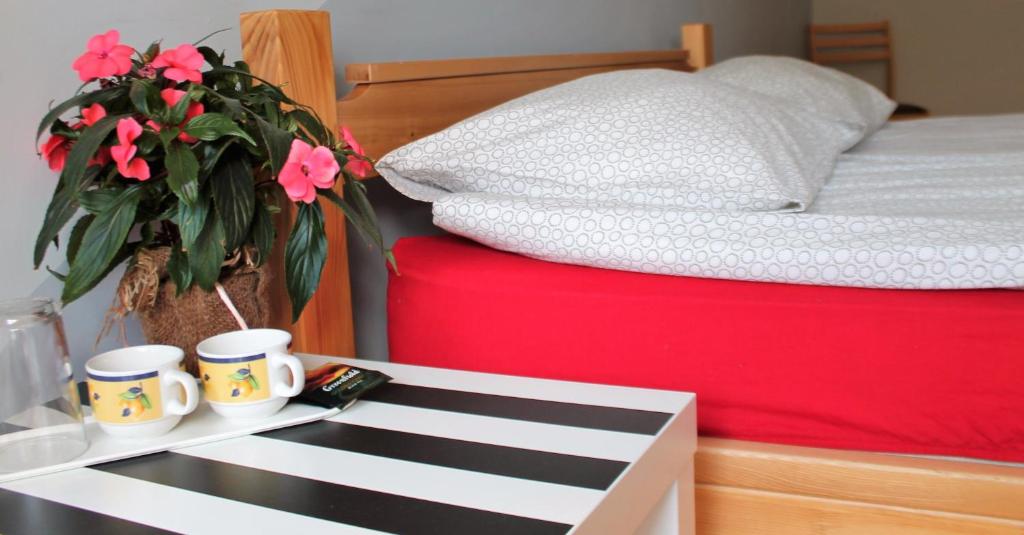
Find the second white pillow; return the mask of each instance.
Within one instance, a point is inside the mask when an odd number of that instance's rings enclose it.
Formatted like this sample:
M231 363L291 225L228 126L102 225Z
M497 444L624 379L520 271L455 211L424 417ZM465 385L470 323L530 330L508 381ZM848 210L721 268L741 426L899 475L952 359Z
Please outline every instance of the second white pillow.
M868 136L884 125L894 110L897 104L873 85L840 71L795 58L779 56L746 56L730 59L700 71L699 76L778 98L800 108L818 113L823 116L847 122L861 129L861 137Z

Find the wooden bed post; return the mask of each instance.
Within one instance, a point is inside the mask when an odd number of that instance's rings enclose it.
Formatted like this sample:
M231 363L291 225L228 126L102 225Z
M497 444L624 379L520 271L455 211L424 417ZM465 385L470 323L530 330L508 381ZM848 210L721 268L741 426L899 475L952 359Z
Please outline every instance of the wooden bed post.
M254 74L281 86L289 97L314 109L328 128L337 129L336 99L329 13L322 11L271 10L241 14L241 31L243 56ZM354 336L344 217L332 206L325 207L325 230L328 236L328 257L317 292L296 324L290 324L290 306L285 289L283 273L283 251L290 225L284 225L295 215L290 203L283 203L289 209L288 218L281 218L271 266L273 270L271 326L288 330L293 334L293 350L332 355L355 356Z
M681 47L689 53L689 64L698 71L709 66L713 63L713 50L712 29L709 24L701 23L692 23L682 25L681 30Z

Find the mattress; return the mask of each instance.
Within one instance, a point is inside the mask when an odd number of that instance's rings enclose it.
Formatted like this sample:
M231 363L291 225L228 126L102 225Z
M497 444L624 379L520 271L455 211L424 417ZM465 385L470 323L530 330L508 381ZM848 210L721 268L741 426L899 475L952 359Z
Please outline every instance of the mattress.
M743 280L897 289L1024 288L1024 115L941 118L891 123L839 158L834 174L805 213L700 211L671 207L478 193L447 194L433 203L434 221L438 226L492 247L549 261L639 272Z
M391 361L509 374L697 392L700 433L704 435L809 446L966 457L1024 462L1024 292L1012 290L946 290L920 291L783 284L644 274L546 262L488 248L459 237L402 238L394 249L402 275L391 275L388 300Z

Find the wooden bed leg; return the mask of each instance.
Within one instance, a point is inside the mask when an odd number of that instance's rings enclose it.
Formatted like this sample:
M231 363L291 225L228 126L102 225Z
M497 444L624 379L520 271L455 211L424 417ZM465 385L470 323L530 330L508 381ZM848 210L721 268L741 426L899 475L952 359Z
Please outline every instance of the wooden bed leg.
M337 130L336 96L329 13L322 11L271 10L241 14L241 29L243 56L254 74L275 84L282 85L289 97L314 109L328 129ZM354 340L344 217L332 207L325 207L325 230L328 236L328 259L322 275L319 289L296 324L290 324L291 307L285 290L283 272L283 250L291 224L283 224L295 216L291 202L285 205L291 211L278 228L278 234L271 265L273 272L271 326L289 330L293 335L293 350L305 352L344 356L355 356Z
M694 512L694 465L692 460L684 469L677 480L671 485L659 502L652 510L636 533L640 535L692 535L696 533Z
M713 38L711 25L703 23L691 23L682 25L681 30L681 40L682 48L689 53L689 62L692 67L697 70L703 69L713 64Z

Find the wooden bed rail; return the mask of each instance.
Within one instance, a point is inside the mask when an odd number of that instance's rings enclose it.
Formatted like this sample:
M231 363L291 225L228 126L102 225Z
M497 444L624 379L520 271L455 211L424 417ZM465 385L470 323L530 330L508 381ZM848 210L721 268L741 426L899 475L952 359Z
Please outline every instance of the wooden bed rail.
M705 535L814 535L848 533L966 535L1024 534L1024 468L1001 464L780 445L701 437L695 461L698 532Z
M282 84L289 97L313 108L329 128L337 129L336 96L329 13L321 11L274 10L241 14L242 55L254 74L276 84ZM273 271L271 325L292 332L294 351L347 356L355 356L355 350L347 252L345 221L340 212L329 207L325 211L325 230L328 237L328 254L319 289L295 324L290 323L291 307L285 290L283 272L283 251L290 224L285 224L295 214L290 202L285 204L291 212L281 219L270 267Z
M583 76L616 70L642 68L661 68L691 72L709 65L712 57L711 30L708 24L686 24L681 27L681 50L667 50L522 56L355 64L346 66L346 81L354 85L353 90L338 102L338 113L341 122L348 125L372 158L378 158L395 148L443 129L458 121L522 95Z

